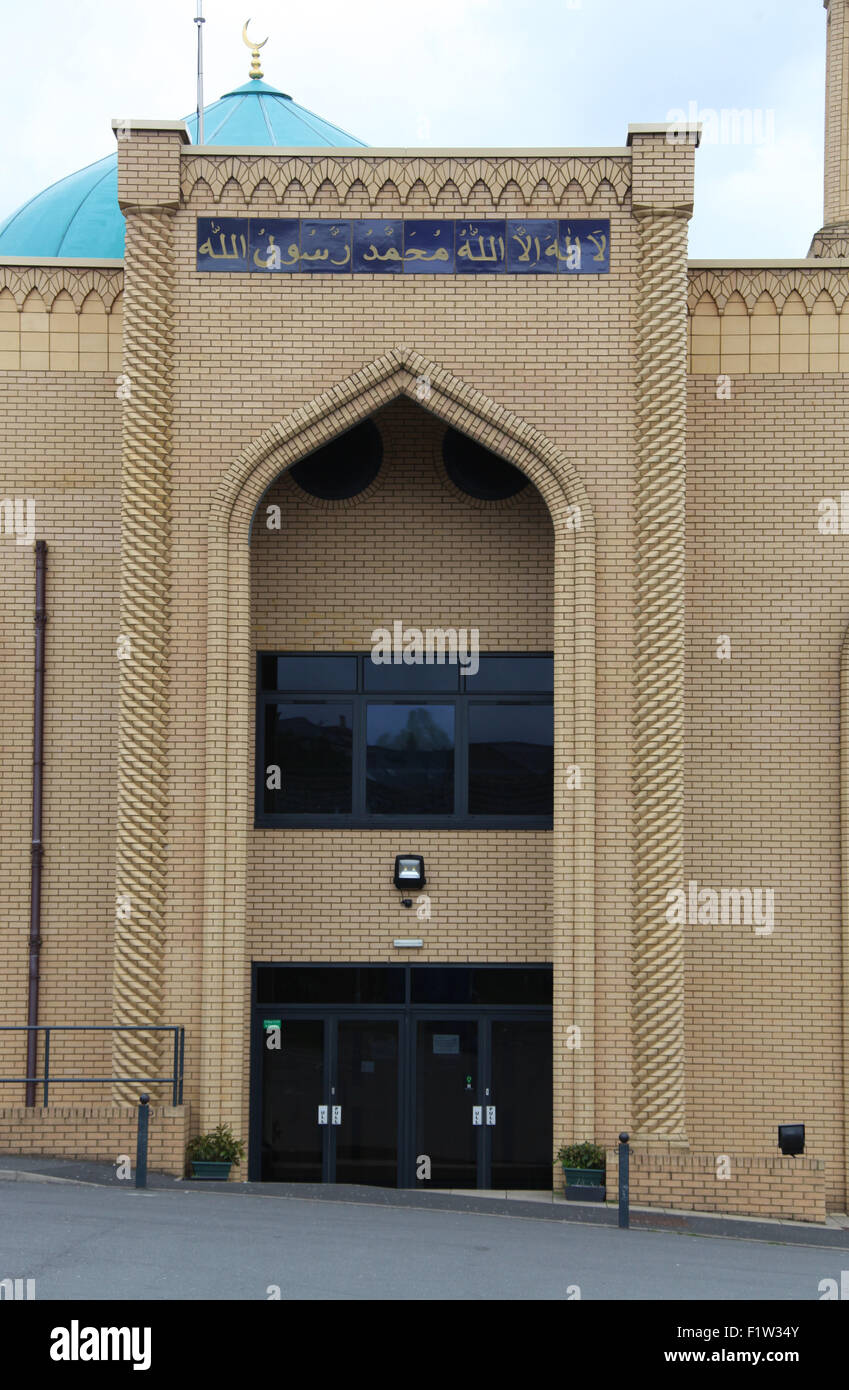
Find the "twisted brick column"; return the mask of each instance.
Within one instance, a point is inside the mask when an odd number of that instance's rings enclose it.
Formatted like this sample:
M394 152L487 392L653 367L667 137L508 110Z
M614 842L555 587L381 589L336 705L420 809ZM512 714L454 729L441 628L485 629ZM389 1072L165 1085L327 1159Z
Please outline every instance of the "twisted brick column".
M116 916L114 946L113 1021L117 1024L160 1024L166 887L168 666L169 625L172 278L172 215L165 210L133 211L127 216L124 345L123 457L121 531L121 627L118 650L120 677ZM161 1034L114 1034L113 1075L141 1077L163 1074ZM122 1101L137 1102L142 1085L114 1083L115 1096Z
M636 1138L685 1139L684 1076L684 928L666 922L667 892L683 885L683 668L684 654L687 216L678 213L640 214L640 260L637 309L636 668L635 761L635 961L634 965L635 1107Z

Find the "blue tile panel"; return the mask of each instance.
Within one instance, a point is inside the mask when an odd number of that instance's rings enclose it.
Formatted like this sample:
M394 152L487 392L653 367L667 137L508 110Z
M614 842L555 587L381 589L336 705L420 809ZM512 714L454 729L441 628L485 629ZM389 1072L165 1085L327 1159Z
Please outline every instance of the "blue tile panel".
M596 275L610 272L610 222L604 219L492 220L382 219L354 220L212 218L200 216L197 221L197 270L203 272L366 274L541 274Z

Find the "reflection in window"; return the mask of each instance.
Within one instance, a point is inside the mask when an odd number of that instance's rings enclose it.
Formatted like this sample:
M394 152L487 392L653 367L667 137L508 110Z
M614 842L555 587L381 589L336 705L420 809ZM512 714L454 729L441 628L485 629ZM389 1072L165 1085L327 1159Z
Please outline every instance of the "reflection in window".
M265 691L282 693L288 695L298 692L337 691L355 691L357 687L357 656L328 656L320 655L278 656L271 655L260 658L260 676L261 688Z
M479 670L473 678L455 664L376 665L367 653L258 653L256 802L257 824L367 827L381 825L549 828L553 806L553 663L550 653L481 653Z
M284 704L267 704L265 710L265 746L263 775L265 783L264 807L267 813L351 814L353 705L349 704L292 702ZM274 788L274 775L268 768L280 767L281 788Z
M454 807L454 707L449 705L370 704L367 708L367 730L366 811L373 814L452 814Z
M523 692L551 692L553 688L553 658L549 656L503 656L481 655L478 670L474 675L464 675L466 691L476 694L494 692L506 695Z
M400 692L410 694L420 698L434 692L445 692L456 693L459 689L459 664L438 664L416 663L394 665L377 663L368 657L364 661L364 690L372 692Z
M469 705L469 815L501 815L508 806L512 815L550 815L553 802L553 708L549 705L499 702Z

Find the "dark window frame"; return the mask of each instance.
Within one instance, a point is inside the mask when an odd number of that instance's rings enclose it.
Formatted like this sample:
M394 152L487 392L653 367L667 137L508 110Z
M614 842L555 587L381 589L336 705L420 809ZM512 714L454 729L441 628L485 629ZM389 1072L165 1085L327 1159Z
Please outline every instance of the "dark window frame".
M369 654L335 650L318 652L266 651L256 653L255 750L255 829L350 829L471 830L504 829L549 830L553 825L553 815L470 815L467 810L469 777L468 710L470 702L497 705L505 702L553 707L553 691L521 690L475 691L472 677L468 689L458 666L457 691L379 691L365 689L364 663L370 660ZM349 703L353 704L352 805L351 814L271 813L264 810L265 776L265 707L269 704L300 703ZM369 704L420 705L454 705L454 812L443 815L371 814L365 810L367 758L366 723ZM357 658L357 689L348 692L332 686L325 689L263 690L261 661L265 658L305 658L317 656ZM553 652L481 652L481 657L553 659Z
M293 1015L338 1012L353 1015L359 1012L378 1015L406 1010L422 1016L469 1016L469 1011L495 1011L506 1015L516 1013L550 1016L553 1006L553 965L549 962L513 962L472 960L444 963L364 962L360 961L306 962L253 960L251 964L251 987L252 1009L261 1015L279 1009ZM287 973L301 975L305 970L330 977L333 972L358 971L380 972L403 981L399 1000L381 1002L353 998L331 1002L318 1000L304 1001L286 1001L277 996L272 1000L260 998L263 984L271 978L263 972L279 973L282 979ZM484 1002L467 1000L462 1002L414 999L414 971L419 982L429 974L440 975L477 970L500 974L505 980L519 973L540 978L551 988L551 997L543 1002L491 1000Z

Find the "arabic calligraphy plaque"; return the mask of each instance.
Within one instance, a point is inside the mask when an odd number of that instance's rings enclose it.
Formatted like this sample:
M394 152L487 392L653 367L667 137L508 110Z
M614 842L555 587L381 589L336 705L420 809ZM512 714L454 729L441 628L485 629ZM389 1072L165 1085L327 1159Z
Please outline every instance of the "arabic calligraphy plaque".
M197 271L214 272L361 274L545 274L598 275L610 272L610 222L606 219L496 219L474 220L399 219L365 220L223 218L201 217L197 219Z
M504 271L506 246L505 236L506 224L504 219L456 223L456 267L458 273L496 273Z
M534 219L526 221L509 220L507 224L507 269L509 273L522 274L557 274L557 263L555 257L547 253L557 240L558 226L557 221L552 219Z
M455 270L454 239L454 222L449 220L404 220L404 273L453 274Z
M403 273L403 223L401 219L378 221L353 221L353 269L355 273L394 274Z
M248 251L249 229L248 219L238 218L199 218L197 220L197 269L218 272L244 272L248 270Z
M351 221L312 220L304 219L301 225L301 242L300 253L302 270L311 273L350 273L352 268L351 251Z
M298 219L275 219L263 220L251 219L250 224L249 255L249 268L253 271L266 271L272 273L296 273L300 267L300 224Z
M609 222L571 219L561 219L559 223L557 259L559 273L574 274L588 274L608 273L610 268L609 254L610 242Z

